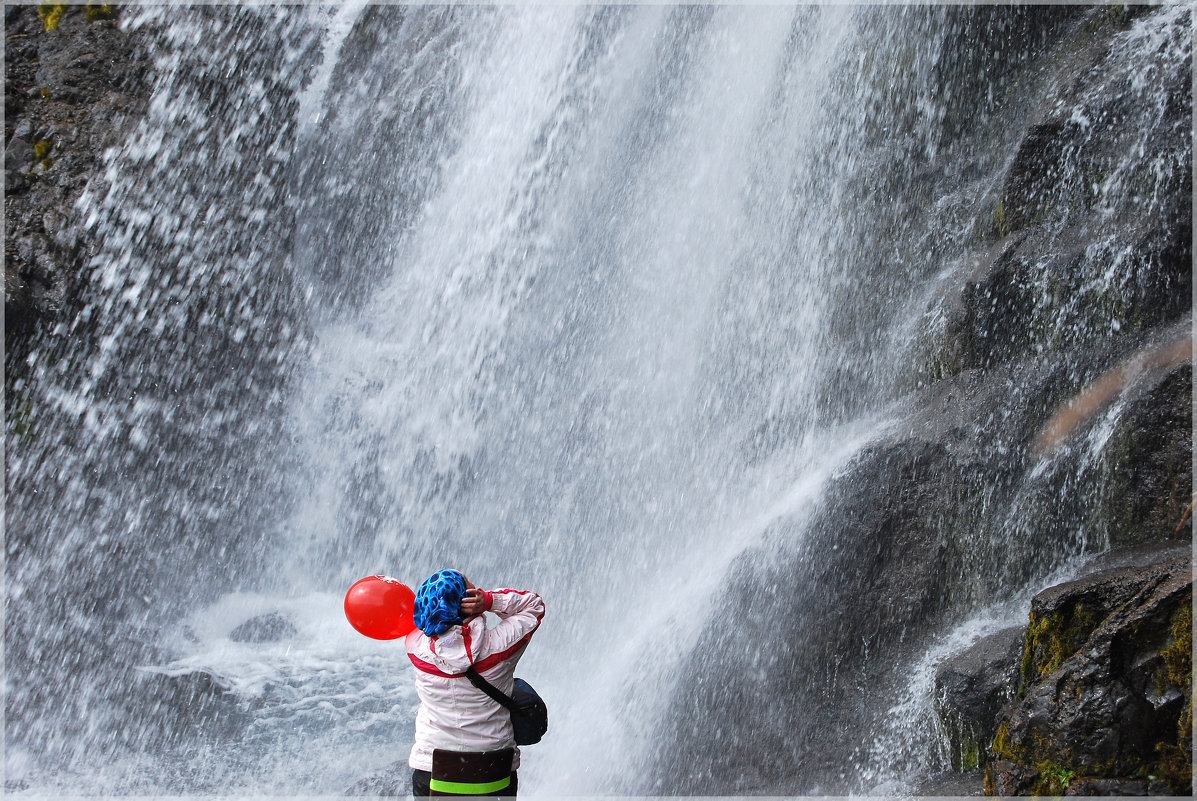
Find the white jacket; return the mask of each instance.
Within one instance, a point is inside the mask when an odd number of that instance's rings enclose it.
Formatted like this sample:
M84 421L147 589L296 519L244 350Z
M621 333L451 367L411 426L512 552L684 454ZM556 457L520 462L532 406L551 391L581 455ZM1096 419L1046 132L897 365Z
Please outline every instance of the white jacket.
M409 758L410 768L431 772L433 750L472 751L490 751L515 746L509 711L471 684L464 673L471 664L489 682L509 696L513 688L515 667L544 613L544 604L538 594L502 588L486 593L487 609L501 619L497 625L488 629L483 615L476 615L436 637L429 637L416 628L407 636L405 644L409 658L416 669L416 687L420 702L415 725L415 739ZM512 769L518 769L520 751L516 748Z

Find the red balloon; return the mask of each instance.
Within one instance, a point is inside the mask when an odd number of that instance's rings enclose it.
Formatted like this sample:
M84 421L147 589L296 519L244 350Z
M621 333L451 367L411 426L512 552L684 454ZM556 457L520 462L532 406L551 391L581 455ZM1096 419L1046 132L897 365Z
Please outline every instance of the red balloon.
M344 608L346 616L353 628L363 635L380 640L391 640L406 636L415 626L413 619L415 592L395 579L381 574L360 579L352 585L345 597Z

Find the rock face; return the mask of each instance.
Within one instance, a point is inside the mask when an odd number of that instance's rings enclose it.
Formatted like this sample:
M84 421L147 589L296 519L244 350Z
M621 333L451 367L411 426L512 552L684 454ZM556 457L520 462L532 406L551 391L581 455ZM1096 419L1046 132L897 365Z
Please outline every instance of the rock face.
M988 747L997 731L999 710L1014 696L1018 680L1018 660L1022 650L1023 628L1015 627L983 638L964 652L944 661L937 670L935 681L936 709L942 723L950 738L949 751L953 769L960 771L974 770L986 764Z
M1106 570L1047 590L1034 598L1021 661L1018 699L1006 709L992 745L992 761L986 775L987 790L1000 795L1087 794L1191 794L1192 697L1191 632L1192 608L1192 554L1182 551L1155 565Z
M274 642L292 637L298 632L289 619L277 612L271 612L256 616L235 627L229 634L229 639L235 642L248 642L253 643Z
M960 304L947 324L948 369L971 369L1019 360L1046 349L1063 350L1089 343L1097 333L1122 334L1168 323L1191 309L1191 120L1191 68L1156 62L1124 64L1110 33L1135 22L1113 10L1091 15L1069 33L1076 45L1058 50L1059 65L1043 85L1044 97L1027 113L1031 119L1004 174L994 217L1001 250L985 271L963 291ZM1154 80L1167 89L1150 120L1145 119L1133 88L1141 80ZM1133 204L1116 218L1102 193L1115 186L1130 190L1131 199L1144 192L1139 217ZM1126 164L1126 154L1138 149L1159 159L1153 166ZM1182 24L1163 32L1164 39L1189 35ZM1113 271L1120 276L1116 283L1102 279Z
M279 443L298 303L284 264L289 248L279 243L294 226L286 201L285 163L297 123L295 95L307 74L283 67L292 26L305 26L307 14L261 13L255 8L198 6L180 15L198 31L193 41L173 41L171 9L122 6L119 20L90 19L82 7L69 8L53 30L46 30L35 6L6 7L9 141L50 142L49 162L29 169L19 145L6 181L7 273L6 324L7 497L5 539L8 583L33 595L69 573L75 593L48 593L46 606L12 605L6 621L6 664L25 679L6 699L10 730L20 730L38 748L68 741L57 733L81 719L103 720L131 686L126 673L141 662L118 626L108 639L88 638L88 648L66 646L108 620L164 621L240 581L238 570L260 569L263 525L257 520L282 517L283 471L263 443ZM99 432L52 400L56 388L103 406L123 421ZM194 164L209 165L211 197L191 186L160 202L175 175L189 175ZM222 112L241 114L245 124L237 144L207 134L207 119ZM174 151L165 154L138 133L174 124L176 113L187 131ZM219 428L201 422L213 408L235 405L249 413L230 414ZM196 469L210 459L238 465L237 478ZM203 233L218 211L230 218L220 237ZM164 293L149 301L140 281L152 274ZM27 240L41 260L23 261L19 243ZM245 85L262 88L262 102L246 102ZM134 522L127 514L138 507L153 513ZM189 572L185 590L174 580L175 570ZM301 47L294 59L310 65L316 61ZM61 649L69 658L47 661L41 655ZM160 89L163 103L152 107L148 98ZM242 39L262 46L237 48Z
M406 760L399 760L387 767L384 771L356 782L344 792L346 796L397 797L410 795L411 789L411 769L408 765Z
M29 337L40 328L58 322L55 317L85 261L77 225L72 222L73 204L94 173L103 150L120 142L145 109L151 60L138 30L122 30L115 9L106 12L70 5L50 30L34 5L5 6L5 307L6 361L11 369L23 360Z
M138 717L142 725L128 728L139 740L139 747L161 747L165 744L178 744L202 730L207 735L219 736L236 731L244 722L244 714L227 681L207 670L195 670L175 675L144 671L135 674L132 688L143 700L138 704L131 704L127 714Z

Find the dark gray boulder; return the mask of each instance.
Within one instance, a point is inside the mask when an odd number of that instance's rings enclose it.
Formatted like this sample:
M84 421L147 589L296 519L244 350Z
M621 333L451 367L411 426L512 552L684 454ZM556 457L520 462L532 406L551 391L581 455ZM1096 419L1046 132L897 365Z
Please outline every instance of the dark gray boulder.
M1145 566L1114 567L1047 590L1034 598L1021 661L1018 698L1004 710L991 750L986 779L987 790L998 795L1097 793L1105 787L1127 795L1145 781L1147 793L1191 794L1191 692L1192 557L1185 547L1166 552L1167 559Z
M275 642L295 636L297 630L290 620L276 611L256 616L240 624L231 631L228 636L231 641L254 643Z
M5 169L9 171L27 172L32 169L35 159L35 151L32 145L23 139L14 136L5 149Z
M135 670L130 696L123 699L128 706L128 714L137 716L142 725L127 728L124 734L136 740L130 744L146 747L161 747L179 744L199 735L222 737L237 731L245 724L245 713L230 685L224 678L208 670L196 669L184 673L170 674L149 670Z
M346 790L345 795L350 796L390 797L409 796L411 791L411 770L406 760L400 760L391 764L383 771L375 775L361 779Z
M1017 687L1019 660L1023 642L1023 628L1015 626L985 637L963 652L947 659L938 668L935 680L935 703L937 713L949 737L951 762L954 769L968 771L984 766L988 746L996 732L998 712L1013 696Z
M1171 540L1181 543L1192 542L1192 520L1184 515L1192 497L1192 366L1186 363L1143 391L1116 428L1103 454L1101 470L1100 516L1105 525L1111 548L1123 549Z

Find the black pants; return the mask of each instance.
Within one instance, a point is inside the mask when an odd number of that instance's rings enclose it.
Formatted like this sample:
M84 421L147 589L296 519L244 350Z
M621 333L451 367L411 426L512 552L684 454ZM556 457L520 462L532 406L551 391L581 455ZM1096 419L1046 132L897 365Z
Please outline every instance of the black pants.
M426 798L431 796L430 785L431 773L427 771L417 770L412 770L412 794L414 798ZM518 771L513 771L511 775L511 781L509 786L504 793L504 797L516 797L517 793L518 777Z

